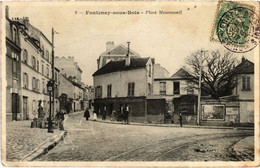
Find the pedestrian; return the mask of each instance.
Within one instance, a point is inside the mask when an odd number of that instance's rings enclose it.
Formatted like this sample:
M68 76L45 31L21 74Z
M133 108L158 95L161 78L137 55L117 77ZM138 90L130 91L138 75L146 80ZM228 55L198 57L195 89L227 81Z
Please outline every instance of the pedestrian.
M102 120L106 120L106 112L107 114L106 110L106 106L104 106L102 117Z
M94 108L93 115L93 121L97 121L97 113L95 109Z
M126 105L125 110L125 123L128 124L129 124L129 109L128 105Z
M180 127L182 127L182 113L180 111L179 116Z
M58 119L59 128L60 130L64 130L64 124L63 126L64 122L64 118L65 120L64 115L64 109L61 109L60 112L59 111L56 115L57 121Z
M87 122L90 116L90 114L88 108L86 108L86 110L84 114L84 117L86 118Z
M44 113L42 105L42 101L40 99L38 102L38 117L39 119L43 119L45 117L45 113Z

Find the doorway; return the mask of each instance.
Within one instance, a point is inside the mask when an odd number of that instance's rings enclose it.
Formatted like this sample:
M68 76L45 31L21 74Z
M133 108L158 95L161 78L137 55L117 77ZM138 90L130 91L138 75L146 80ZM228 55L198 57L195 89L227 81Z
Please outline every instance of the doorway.
M16 120L17 122L18 118L17 115L19 112L19 97L17 93L12 93L12 120Z
M27 97L23 97L23 120L28 120L29 119L28 116L28 98Z

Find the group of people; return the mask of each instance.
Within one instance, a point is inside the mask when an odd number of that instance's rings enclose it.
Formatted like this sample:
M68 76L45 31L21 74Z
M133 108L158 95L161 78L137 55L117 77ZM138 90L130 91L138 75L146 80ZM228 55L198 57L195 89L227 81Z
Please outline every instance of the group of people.
M129 124L129 115L130 109L129 111L129 106L125 105L127 106L121 106L118 111L113 110L112 112L111 119L112 121L112 118L115 118L116 121L121 121L126 124ZM102 120L106 120L107 114L107 112L106 105L101 113L102 119ZM89 109L86 109L85 114L84 112L84 116L88 122L90 115ZM94 109L93 114L93 120L96 121L97 119L97 113Z
M128 106L126 105L125 107L121 106L119 110L117 112L115 111L112 112L112 117L116 117L116 118L117 121L121 121L126 124L129 124L129 113L130 111ZM88 108L87 108L84 114L84 116L86 119L88 121L90 117L90 113ZM106 108L105 106L104 109L104 110L102 114L102 120L105 120L106 118L107 113ZM180 111L179 116L179 120L178 118L180 125L181 128L182 126L182 114ZM94 109L93 116L93 120L96 121L97 119L97 114Z

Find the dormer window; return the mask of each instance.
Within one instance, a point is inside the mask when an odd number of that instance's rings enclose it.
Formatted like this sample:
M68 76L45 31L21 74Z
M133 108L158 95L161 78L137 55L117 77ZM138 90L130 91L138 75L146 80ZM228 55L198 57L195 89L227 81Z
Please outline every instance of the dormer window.
M14 27L12 27L12 41L16 44L17 33L17 29Z

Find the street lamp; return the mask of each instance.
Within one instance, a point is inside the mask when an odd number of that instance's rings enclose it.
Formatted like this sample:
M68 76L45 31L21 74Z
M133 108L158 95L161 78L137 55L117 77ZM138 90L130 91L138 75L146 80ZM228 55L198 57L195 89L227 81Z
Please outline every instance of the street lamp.
M52 98L53 86L53 81L51 80L49 81L48 81L47 85L47 89L49 93L49 99L50 97L49 103L50 101L49 105L50 104L49 114L48 125L48 133L53 133L52 117L51 110L52 112L52 105L51 107L52 102Z

